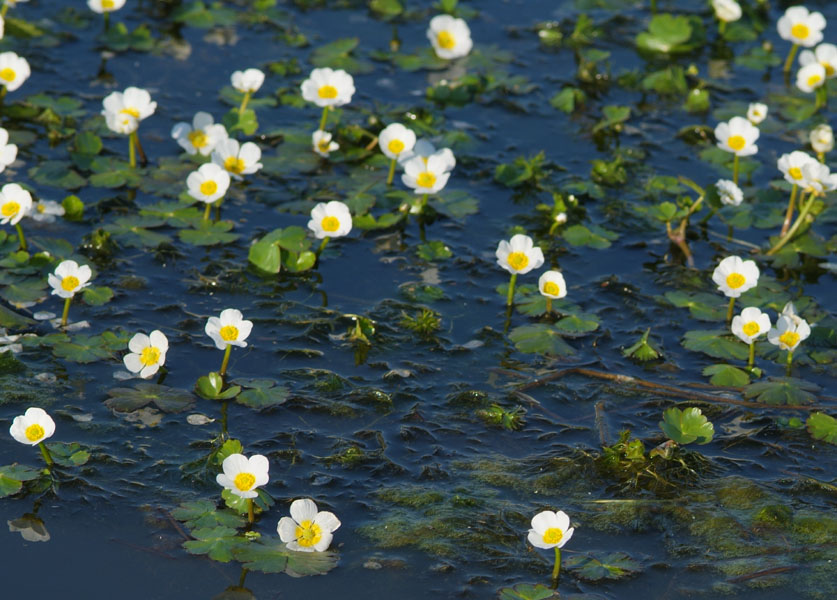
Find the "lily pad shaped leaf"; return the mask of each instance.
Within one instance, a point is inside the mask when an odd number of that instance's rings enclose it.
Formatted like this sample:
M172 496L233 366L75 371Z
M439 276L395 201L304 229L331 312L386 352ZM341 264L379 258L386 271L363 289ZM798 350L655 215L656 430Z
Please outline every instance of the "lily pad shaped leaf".
M577 555L569 557L564 563L565 567L574 573L578 578L588 581L615 580L630 576L642 571L642 564L623 551L604 554L600 553L592 553L584 555Z
M227 527L220 526L209 528L201 528L193 530L190 534L196 539L184 542L183 546L190 554L207 555L214 560L221 562L229 562L233 557L233 551L242 545L247 544L247 540L237 535L237 530Z
M808 431L815 439L824 441L831 444L837 445L837 419L829 415L817 412L811 414L808 418L806 423Z
M144 407L150 404L154 404L161 410L168 413L181 412L190 408L195 403L192 394L185 390L155 384L141 383L132 388L114 388L108 391L109 398L104 402L110 409L120 412L130 412Z
M750 382L750 376L746 371L730 365L720 364L714 364L703 369L702 374L706 376L710 376L710 384L725 387L742 387L746 385Z
M714 358L725 359L745 360L748 356L748 346L740 341L729 336L726 330L694 330L686 332L682 344L686 349L704 353Z
M537 324L517 327L510 332L509 337L519 352L566 356L574 354L575 350L563 340L562 335L554 327L544 324Z
M331 551L319 552L299 552L289 550L284 543L277 540L256 541L235 550L235 558L242 563L244 568L251 571L257 570L266 573L279 573L283 572L296 577L325 574L337 565L337 555Z
M220 526L237 529L245 524L245 518L228 510L219 510L214 502L207 500L199 500L183 503L171 512L174 518L185 523L189 529L210 529Z
M43 472L26 466L14 464L12 465L0 466L0 498L14 494L20 491L25 481L30 481L39 477Z
M769 378L768 381L751 384L744 389L744 396L749 399L754 398L759 402L774 405L800 405L809 404L814 401L814 396L811 392L816 392L820 388L814 384L795 378Z
M702 413L700 409L694 407L683 410L673 407L666 410L663 415L663 420L659 424L665 435L679 444L688 444L696 441L702 445L710 442L714 435L714 426Z
M693 29L688 17L680 15L676 16L669 14L654 15L649 24L648 31L639 33L636 42L638 47L643 50L654 52L668 53L688 50L687 43L692 35Z
M499 593L499 600L546 600L557 599L560 597L557 592L542 585L519 584L513 587L502 588Z

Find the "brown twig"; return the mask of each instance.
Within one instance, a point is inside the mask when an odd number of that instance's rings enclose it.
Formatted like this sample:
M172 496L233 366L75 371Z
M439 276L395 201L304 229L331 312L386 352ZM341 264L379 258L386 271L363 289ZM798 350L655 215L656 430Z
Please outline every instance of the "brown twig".
M600 399L595 406L595 422L599 431L600 443L603 447L608 445L608 439L607 424L605 420L604 401Z
M738 576L727 580L730 583L739 583L761 577L779 574L789 572L797 569L797 566L779 566L781 567L776 567Z

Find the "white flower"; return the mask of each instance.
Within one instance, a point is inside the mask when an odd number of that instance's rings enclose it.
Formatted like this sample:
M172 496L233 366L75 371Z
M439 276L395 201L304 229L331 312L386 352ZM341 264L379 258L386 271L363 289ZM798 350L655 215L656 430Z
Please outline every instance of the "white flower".
M12 437L17 441L23 444L32 445L36 445L52 436L55 430L55 424L51 417L41 408L31 407L25 411L24 415L15 417L9 431Z
M130 340L128 346L130 352L124 356L123 363L128 370L133 373L139 373L140 378L150 378L164 365L168 346L168 341L166 336L158 330L154 330L148 335L137 333Z
M449 15L439 15L431 19L427 32L427 36L437 56L443 59L453 59L466 56L471 50L473 46L469 27L463 19L453 17Z
M829 43L824 43L817 46L813 51L809 50L805 50L800 53L799 61L801 66L817 63L821 65L825 68L827 78L832 78L837 76L837 46Z
M87 0L88 7L94 12L99 14L112 12L118 10L124 6L126 0Z
M742 11L741 7L736 0L712 0L712 4L716 17L720 20L726 22L733 22L739 20L742 15Z
M303 97L306 101L315 103L318 107L332 107L341 106L350 102L352 97L355 92L355 88L352 76L343 70L333 70L329 68L315 68L308 77L301 85L301 90Z
M806 321L796 314L795 307L793 302L787 302L783 308L782 313L778 316L783 316L791 320L794 325L796 326Z
M72 260L63 260L56 268L54 272L48 275L48 284L53 288L52 294L57 295L62 298L70 298L83 288L88 286L92 275L92 271L88 265L80 265Z
M792 184L803 184L803 174L802 169L806 164L819 162L806 153L801 151L794 151L790 153L782 155L777 162L778 169L782 172L786 181Z
M422 158L427 162L431 156L436 156L440 158L444 161L444 171L451 171L455 168L456 164L455 156L449 148L444 148L438 151L435 147L429 140L422 139L417 141L411 151L405 151L398 156L399 163L404 164L417 156Z
M832 128L827 124L820 124L811 131L809 138L814 151L818 153L823 153L830 152L834 147L834 136Z
M266 75L261 70L254 68L249 68L243 71L235 71L231 76L231 84L236 90L242 93L254 93L259 90L263 83Z
M721 203L725 205L738 206L743 202L743 193L741 190L733 181L721 179L717 181L715 185L719 195Z
M189 174L186 181L189 195L196 200L210 204L223 197L227 191L231 182L229 173L216 163L208 163L202 165L195 171Z
M246 142L240 146L236 139L228 138L218 143L212 153L212 161L225 169L235 180L243 180L242 175L255 173L264 166L259 162L261 158L261 151L258 145L252 142Z
M239 310L230 308L222 311L219 317L210 317L207 321L205 328L205 332L215 343L218 349L225 350L228 345L243 347L247 347L246 339L250 335L253 324L250 320L244 320L242 314Z
M448 163L445 158L439 155L434 155L427 159L417 156L404 163L404 172L402 176L402 182L408 187L412 188L416 194L427 194L436 193L444 188L450 176L450 172L447 169Z
M731 324L731 330L733 334L743 341L748 344L752 343L755 339L769 331L771 327L770 319L768 315L762 312L756 307L747 307L741 313L733 318Z
M347 235L352 230L352 217L347 205L339 201L331 201L327 203L319 203L311 210L311 220L306 224L318 239L322 239L328 237L339 237Z
M18 147L14 144L8 144L9 134L7 130L1 127L0 128L0 174L17 159Z
M817 161L811 161L802 166L802 172L803 178L800 184L806 192L815 192L819 194L824 194L837 188L837 174L831 174L828 166Z
M136 131L139 125L139 119L136 118L131 114L123 112L104 112L107 127L112 131L119 134L128 135Z
M752 103L748 106L747 119L754 125L758 125L766 118L768 111L768 107L762 103Z
M826 69L820 64L815 62L799 69L796 82L797 87L804 93L810 93L823 86L826 80Z
M532 518L531 523L531 528L528 533L528 541L534 546L542 549L561 548L571 539L575 529L570 527L570 520L567 514L562 511L555 512L546 510L539 513Z
M567 290L564 278L560 271L550 270L543 273L540 277L538 283L540 293L548 298L557 299L564 298L567 294Z
M315 153L323 157L328 157L330 153L339 149L339 144L338 144L332 140L332 134L321 130L318 130L312 133L312 147Z
M1 40L4 36L5 32L5 21L4 17L0 14L0 38Z
M4 225L8 224L15 225L25 216L30 212L32 205L32 201L31 194L19 185L14 183L4 185L0 190L0 224Z
M50 223L56 221L56 217L62 216L66 213L64 208L59 202L48 200L40 200L34 203L30 216L34 221Z
M326 511L318 511L315 503L310 499L298 499L291 504L290 511L291 517L283 517L278 521L277 530L282 542L286 543L288 550L307 552L322 552L328 548L333 538L333 532L339 528L341 523L333 513Z
M204 156L208 156L219 142L228 138L228 134L223 124L215 124L212 116L208 113L202 111L195 114L191 125L185 122L178 123L172 128L171 135L178 143L182 147L191 155L198 153Z
M792 318L783 314L777 319L776 326L768 332L768 341L774 345L778 345L783 350L794 351L799 344L801 342L808 338L811 332L809 324L803 319L799 317Z
M231 454L225 458L222 464L223 473L216 475L216 482L236 495L242 498L256 498L258 494L255 489L268 483L269 479L269 462L265 456L256 454L248 458L241 454Z
M534 245L532 238L523 234L516 234L508 241L502 240L498 245L496 252L497 264L512 274L524 274L543 265L544 259L542 250Z
M743 260L735 255L723 259L713 272L712 278L720 290L728 297L738 298L743 293L757 285L759 276L759 270L755 262L751 260Z
M379 146L384 155L391 159L399 159L405 153L410 153L413 149L416 143L416 136L414 132L403 125L398 123L394 123L389 125L380 132L378 139Z
M563 225L567 222L568 218L567 214L565 212L561 212L557 214L556 214L554 218L555 223L559 225Z
M124 92L113 92L103 99L103 109L100 113L107 117L107 113L116 114L126 114L131 116L140 121L148 117L154 113L158 104L152 101L149 92L145 89L134 87L127 87Z
M784 14L777 22L777 29L780 37L795 44L806 47L813 47L822 41L823 37L822 31L826 25L826 21L822 14L818 12L810 13L807 8L800 6L792 6L787 9Z
M739 156L748 156L754 154L759 150L755 143L759 136L759 130L749 121L742 117L734 117L728 122L722 122L717 125L714 132L717 140L717 146L723 150L734 153Z
M31 73L30 67L26 59L19 56L14 52L9 51L0 53L0 85L4 85L9 92L14 91L20 87L29 77Z

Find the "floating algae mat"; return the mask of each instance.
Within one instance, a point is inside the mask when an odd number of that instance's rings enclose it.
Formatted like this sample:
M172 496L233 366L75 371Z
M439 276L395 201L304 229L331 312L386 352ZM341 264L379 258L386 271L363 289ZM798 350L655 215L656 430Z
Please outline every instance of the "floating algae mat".
M562 2L415 0L95 0L71 2L5 0L0 59L0 508L8 531L0 535L5 593L75 599L106 589L124 599L340 597L555 599L690 598L833 598L837 593L837 399L834 394L837 353L837 224L834 126L837 6L830 2L575 0Z

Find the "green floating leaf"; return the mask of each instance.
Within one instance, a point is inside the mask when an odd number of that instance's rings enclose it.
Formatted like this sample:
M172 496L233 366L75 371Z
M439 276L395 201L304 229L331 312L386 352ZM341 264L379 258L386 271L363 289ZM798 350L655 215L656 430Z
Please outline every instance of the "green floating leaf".
M555 108L565 113L569 114L582 107L586 100L586 95L583 90L573 87L565 87L550 99L550 104Z
M618 239L618 234L594 225L589 228L580 224L568 227L563 233L564 239L573 246L586 246L598 249L605 249L611 246L611 241Z
M232 221L222 221L216 222L202 221L197 229L183 229L178 232L178 235L183 242L198 246L207 246L231 243L239 238L239 234L231 233L230 232L234 225Z
M249 262L261 270L267 273L277 274L281 268L281 251L278 243L262 239L249 248L248 257Z
M38 470L22 465L13 464L13 465L0 466L0 498L18 493L23 488L23 482L33 480L39 477L43 474L43 470Z
M294 273L311 269L315 265L317 258L316 254L307 250L298 254L294 252L286 252L283 259L283 264L287 271Z
M184 522L189 529L201 529L214 528L219 526L236 529L244 525L246 521L244 517L231 511L218 509L216 503L208 500L197 500L199 501L187 502L182 504L171 512L172 516L179 521Z
M559 331L547 324L536 324L516 327L509 334L509 338L515 345L518 351L525 353L534 353L559 356L568 356L574 354L575 350L564 341Z
M289 395L289 391L286 387L277 386L265 389L247 389L236 397L236 402L245 406L256 409L260 409L274 407L283 404L287 399Z
M0 304L0 327L11 328L23 328L35 324L36 321L11 310Z
M320 575L326 573L335 567L337 563L337 555L331 551L319 552L299 552L288 550L283 542L261 540L236 549L235 554L236 560L242 562L245 569L267 573L279 573L284 572L294 576Z
M233 559L234 551L248 544L246 539L238 535L236 530L228 527L218 526L214 527L200 528L191 531L191 536L197 539L184 542L183 546L190 554L201 555L208 555L211 559L221 562L228 562Z
M769 378L768 381L750 384L744 390L745 398L754 398L759 402L774 405L803 405L812 403L816 397L811 393L819 390L818 386L800 379L792 378Z
M419 257L423 260L430 261L434 261L443 260L449 258L454 254L452 252L442 241L434 240L419 245L416 252Z
M66 341L58 341L53 346L53 352L56 357L83 364L95 362L112 357L113 353L102 336L95 336L83 334L79 334Z
M595 314L588 313L579 313L566 316L562 318L555 323L555 329L564 334L572 336L577 336L594 331L599 328L599 321Z
M652 17L648 27L648 31L638 34L636 42L639 49L651 52L670 53L689 51L691 46L686 44L692 36L693 30L689 18L681 15L659 14Z
M837 419L829 415L818 412L814 412L807 418L806 425L808 430L812 437L818 440L824 441L831 444L837 445Z
M230 439L225 441L221 447L217 452L215 456L215 460L218 466L222 466L224 460L232 454L243 454L243 446L239 440L235 439Z
M194 399L191 393L186 390L160 385L147 383L139 383L133 388L113 388L108 391L109 398L104 402L110 409L121 412L131 412L151 404L156 405L161 411L169 413L181 412L191 408L194 403Z
M722 364L714 364L703 369L702 374L706 376L710 376L710 384L725 387L742 387L750 383L750 376L746 371L730 365Z
M692 317L699 320L718 323L725 318L726 308L719 302L720 298L718 294L711 294L703 292L695 293L691 293L680 291L669 291L664 294L665 299L678 308L688 307Z
M228 400L234 398L241 390L241 386L232 386L225 390L223 389L224 385L223 377L218 372L210 372L208 375L200 377L196 383L196 391L202 398L210 400Z
M238 108L234 108L226 113L222 119L222 122L229 132L240 131L245 135L250 136L254 134L257 130L259 125L255 111L249 107L242 113L239 112Z
M649 341L650 328L649 327L637 342L631 346L623 350L623 356L643 362L659 359L663 354L656 343Z
M82 296L85 303L92 306L97 306L102 305L108 302L113 298L114 294L112 288L101 286L88 286L83 289Z
M540 584L535 585L527 584L518 584L513 587L503 588L499 591L499 600L548 600L561 598L556 591Z
M666 410L663 415L663 421L658 423L665 435L670 439L680 444L688 444L696 441L701 445L711 442L714 435L714 425L706 419L699 408L694 407L683 410L673 407Z
M369 5L370 10L378 16L386 20L394 18L403 12L403 6L400 0L370 0Z
M747 360L749 351L748 346L736 338L732 338L727 330L694 330L686 332L682 344L686 349L706 354L714 358L724 359Z
M605 580L616 580L625 578L636 574L643 570L641 563L624 552L615 552L611 553L592 553L573 555L564 561L564 566L580 579L593 582Z
M56 161L46 161L38 164L39 165L28 170L28 174L34 181L42 185L55 187L72 190L82 188L88 181L72 169L72 165L68 162Z
M87 463L91 454L78 443L50 442L46 444L55 463L65 467L74 467L83 465Z

